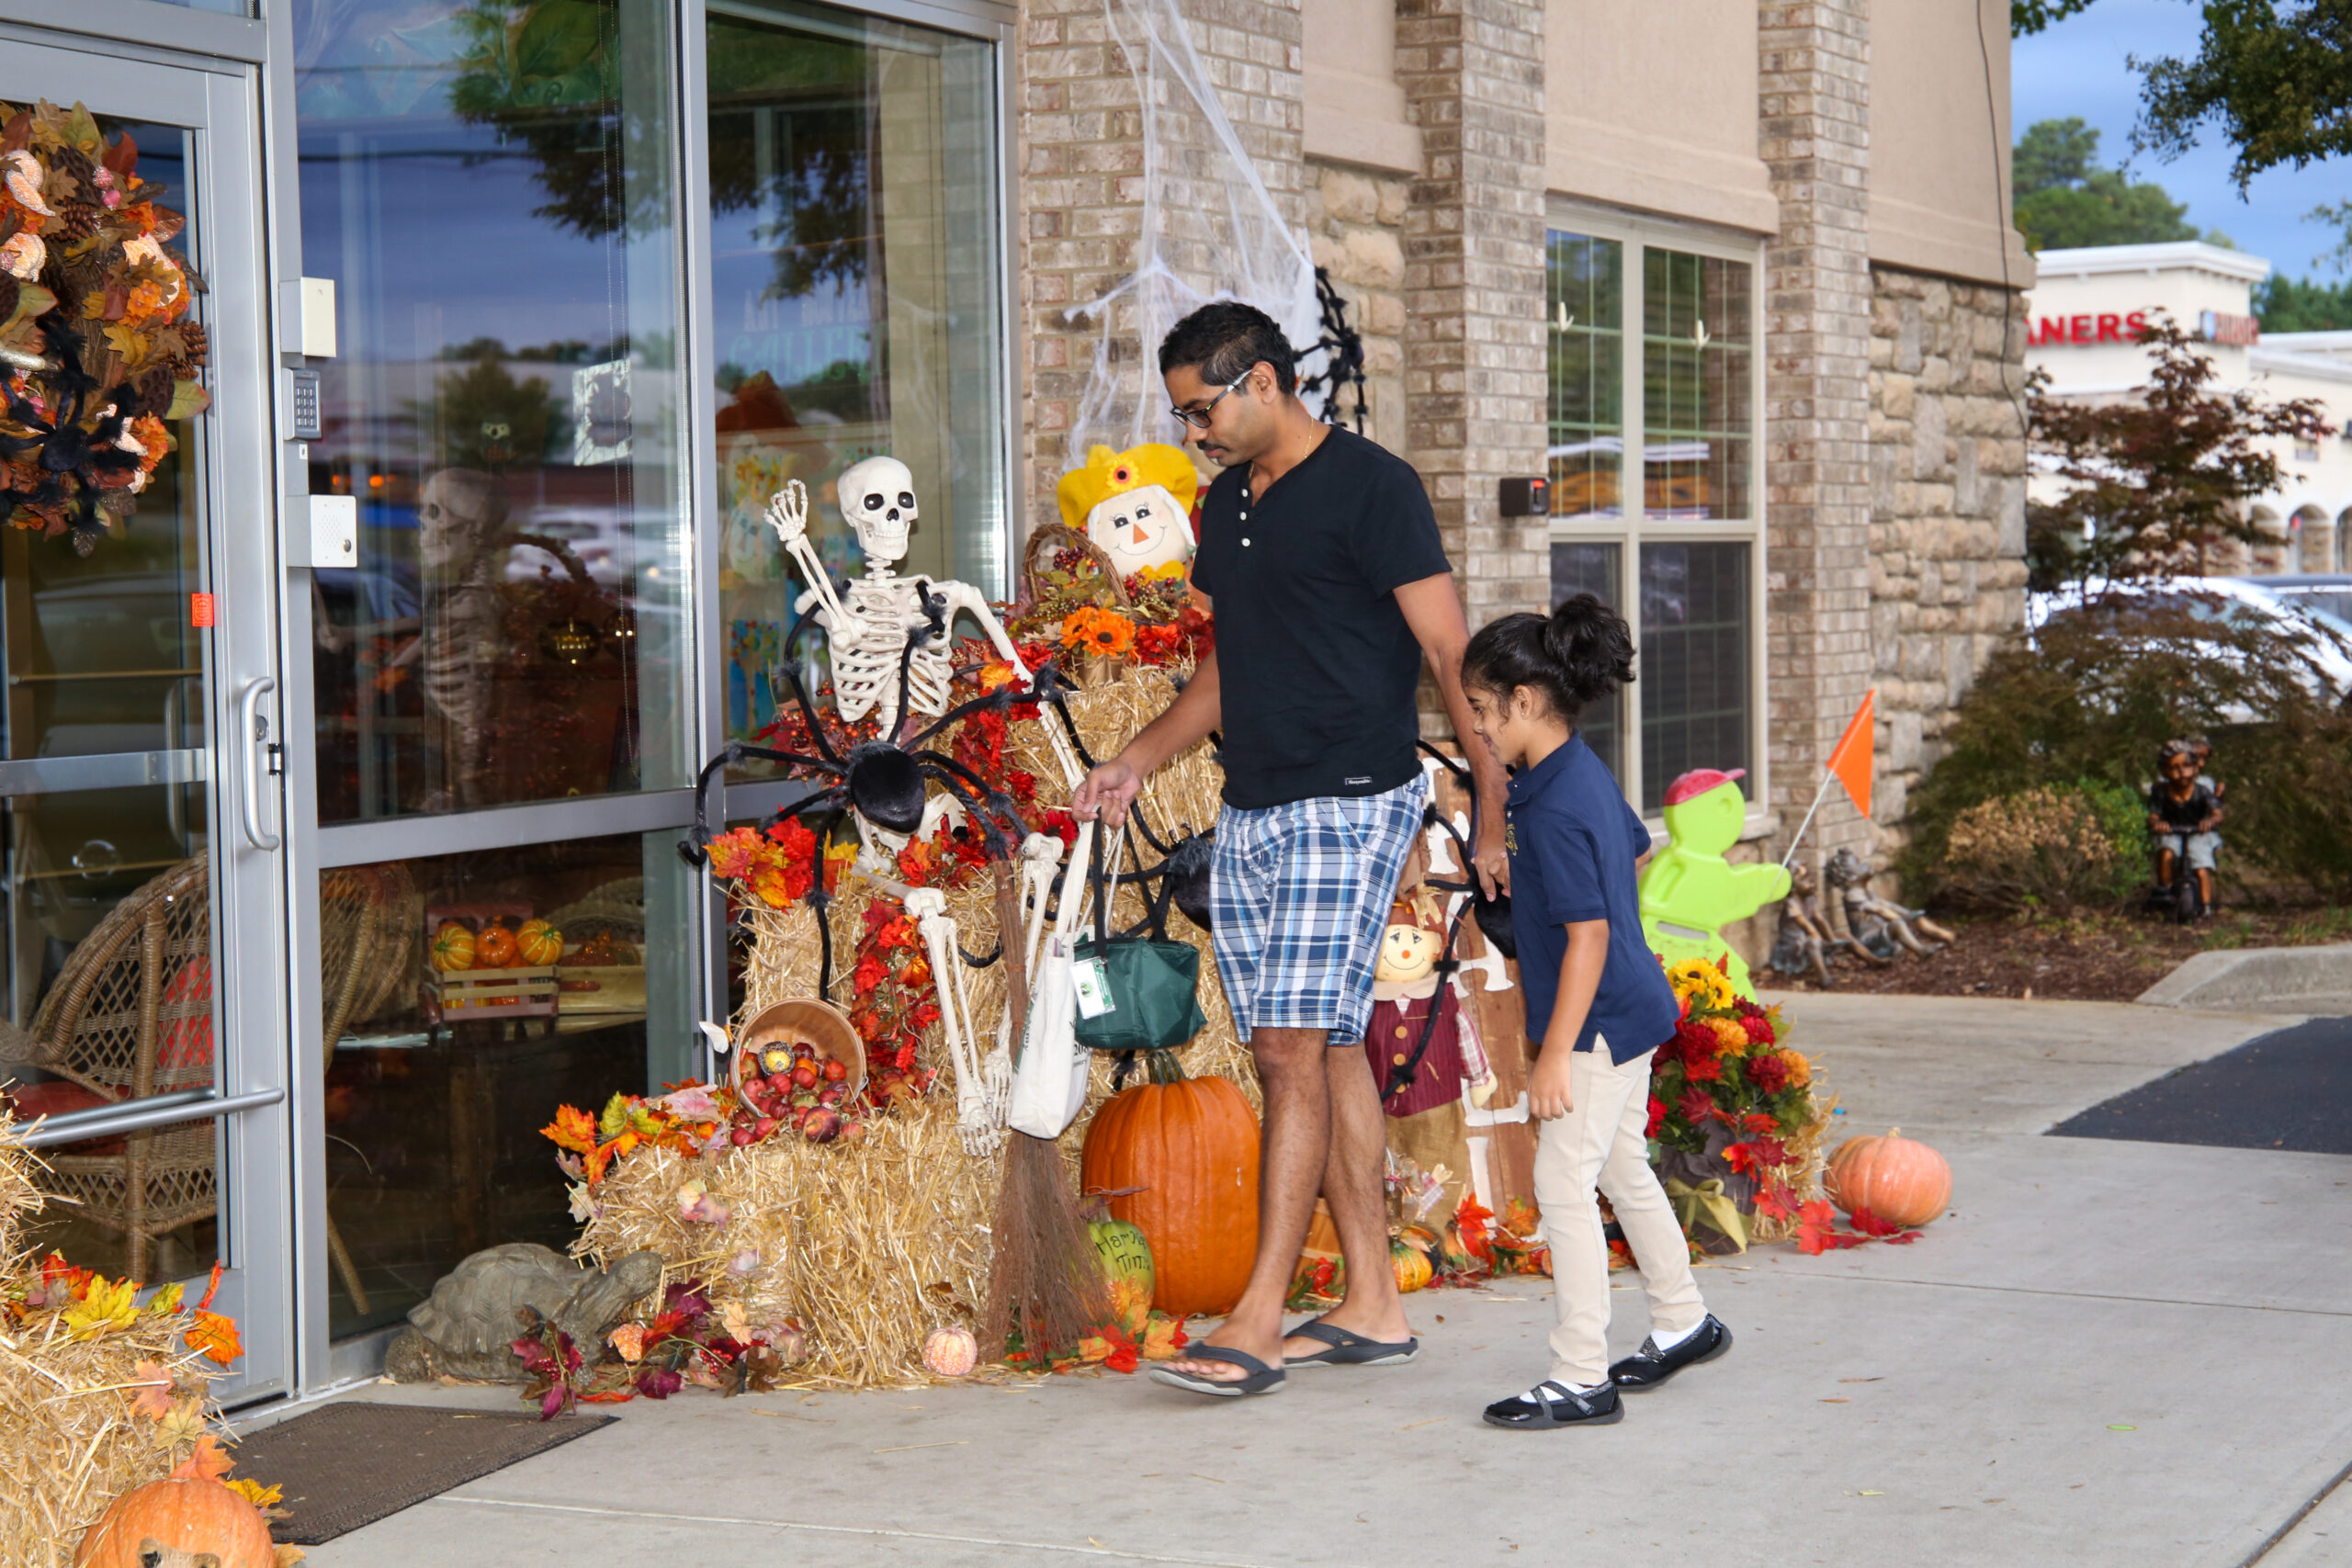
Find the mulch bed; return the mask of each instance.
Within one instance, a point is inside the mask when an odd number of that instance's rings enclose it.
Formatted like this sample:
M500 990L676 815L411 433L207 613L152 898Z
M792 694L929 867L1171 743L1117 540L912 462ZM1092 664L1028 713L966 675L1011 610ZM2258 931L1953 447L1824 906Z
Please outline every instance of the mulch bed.
M2210 921L2186 928L2138 913L2078 916L2069 920L2001 919L1944 919L1961 939L1951 947L1924 958L1905 953L1883 968L1843 959L1830 964L1834 990L1868 994L1962 995L2131 1001L2191 954L2212 948L2262 947L2352 942L2352 911L2302 908L2232 909L2225 906ZM1812 980L1758 969L1758 984L1779 989L1816 990Z

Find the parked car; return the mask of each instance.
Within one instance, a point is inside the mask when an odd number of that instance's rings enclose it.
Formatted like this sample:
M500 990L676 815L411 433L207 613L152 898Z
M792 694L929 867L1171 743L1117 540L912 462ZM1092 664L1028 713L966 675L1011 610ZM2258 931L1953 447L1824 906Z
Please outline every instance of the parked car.
M2241 577L2229 580L2297 608L2317 608L2352 626L2352 574L2290 574L2264 577Z
M2210 577L2109 584L2106 594L2151 606L2179 606L2195 620L2211 620L2233 626L2268 626L2283 632L2303 635L2308 688L2340 704L2352 699L2352 623L2316 604L2292 602L2269 592L2245 579ZM2079 584L2029 595L2026 618L2029 638L2057 611L2079 606L2085 600Z

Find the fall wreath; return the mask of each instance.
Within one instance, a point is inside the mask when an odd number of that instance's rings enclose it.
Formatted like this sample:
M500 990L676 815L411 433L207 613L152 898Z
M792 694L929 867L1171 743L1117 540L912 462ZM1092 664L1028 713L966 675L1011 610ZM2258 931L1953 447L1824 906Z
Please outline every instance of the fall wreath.
M165 423L199 413L209 402L198 378L208 348L203 329L188 317L201 283L183 254L168 247L186 224L182 213L159 205L164 188L138 178L136 143L127 132L109 141L85 107L62 109L45 101L23 110L0 103L0 508L11 525L56 536L71 530L77 553L90 554L110 519L129 518L155 468L176 446Z

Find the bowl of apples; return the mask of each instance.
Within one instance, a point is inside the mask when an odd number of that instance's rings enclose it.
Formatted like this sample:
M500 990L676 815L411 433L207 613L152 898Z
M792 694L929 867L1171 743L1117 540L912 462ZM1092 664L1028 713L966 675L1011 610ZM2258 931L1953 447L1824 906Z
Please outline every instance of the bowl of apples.
M805 998L774 1004L756 1014L743 1031L732 1058L732 1084L751 1122L734 1127L729 1140L744 1146L782 1132L795 1132L813 1142L831 1142L860 1126L853 1112L865 1078L865 1045L844 1012L823 1000Z

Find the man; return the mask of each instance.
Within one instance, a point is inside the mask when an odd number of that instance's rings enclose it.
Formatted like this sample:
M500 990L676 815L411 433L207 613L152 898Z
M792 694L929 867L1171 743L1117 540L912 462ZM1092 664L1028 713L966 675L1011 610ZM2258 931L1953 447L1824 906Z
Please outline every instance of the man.
M1167 710L1080 785L1074 809L1117 824L1151 771L1216 729L1227 779L1211 884L1216 963L1239 1036L1251 1046L1265 1094L1259 1253L1242 1301L1209 1340L1153 1375L1192 1392L1233 1396L1278 1389L1286 1364L1361 1365L1405 1361L1419 1352L1391 1272L1383 1190L1385 1120L1362 1041L1377 951L1402 864L1425 808L1415 695L1422 659L1434 670L1457 736L1474 733L1458 674L1468 631L1428 501L1415 470L1373 443L1316 419L1295 394L1293 351L1275 321L1248 305L1219 301L1179 321L1159 351L1163 381L1190 442L1225 469L1204 496L1193 582L1215 605L1216 645ZM1319 1190L1328 1202L1349 1264L1345 1302L1284 1339L1282 1307ZM1476 867L1488 892L1506 884L1501 773L1485 747L1466 746L1482 803Z

